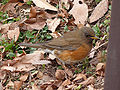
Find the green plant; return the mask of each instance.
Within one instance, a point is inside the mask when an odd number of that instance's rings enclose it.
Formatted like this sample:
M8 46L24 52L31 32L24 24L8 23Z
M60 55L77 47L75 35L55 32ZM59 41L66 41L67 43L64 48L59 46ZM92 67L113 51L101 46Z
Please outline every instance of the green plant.
M4 38L0 38L0 46L3 46L4 48L3 50L3 47L0 51L0 52L5 53L5 58L12 59L16 56L15 53L15 49L17 48L17 44L16 46L14 40L11 40L7 39L7 40Z
M100 28L99 28L97 24L92 27L95 33L95 35L99 37L101 34Z
M0 3L4 4L3 5L7 3L8 3L9 0L1 0Z
M32 4L32 0L30 0L26 2L28 3L26 4L31 5Z

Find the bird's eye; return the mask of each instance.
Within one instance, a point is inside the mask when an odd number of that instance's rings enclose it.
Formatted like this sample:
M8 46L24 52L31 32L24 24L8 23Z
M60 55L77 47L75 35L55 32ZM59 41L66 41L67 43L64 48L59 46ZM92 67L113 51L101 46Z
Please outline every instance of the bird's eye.
M84 35L87 37L91 37L91 35L87 34Z

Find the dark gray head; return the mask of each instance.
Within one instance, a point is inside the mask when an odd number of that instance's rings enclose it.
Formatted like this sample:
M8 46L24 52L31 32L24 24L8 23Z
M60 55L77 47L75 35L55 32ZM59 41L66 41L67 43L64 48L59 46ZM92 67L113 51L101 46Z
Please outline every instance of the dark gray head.
M85 36L87 41L90 43L92 43L93 40L98 38L95 37L95 33L92 28L88 27L82 27L80 30L84 33L84 37Z

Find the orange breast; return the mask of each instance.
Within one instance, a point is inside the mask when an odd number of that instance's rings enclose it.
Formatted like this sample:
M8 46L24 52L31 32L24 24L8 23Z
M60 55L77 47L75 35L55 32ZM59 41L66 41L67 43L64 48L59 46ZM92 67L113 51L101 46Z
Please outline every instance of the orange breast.
M59 54L58 57L59 58L65 62L67 63L76 62L81 60L86 57L89 53L92 47L93 46L86 45L88 44L84 44L82 45L81 45L78 49L73 51L69 50L66 50Z

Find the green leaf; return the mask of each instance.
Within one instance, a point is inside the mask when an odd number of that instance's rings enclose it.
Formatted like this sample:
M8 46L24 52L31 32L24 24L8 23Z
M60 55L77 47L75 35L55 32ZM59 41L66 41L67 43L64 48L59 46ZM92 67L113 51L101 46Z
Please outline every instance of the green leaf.
M81 83L75 90L80 90L82 87Z
M110 11L112 7L110 4L109 7Z
M32 1L30 0L26 3L29 5L33 4L32 3Z
M5 51L6 51L10 50L13 46L13 44L9 44L5 47Z
M3 14L3 12L0 12L0 16L4 15Z
M64 28L64 30L68 31L68 27L67 24Z
M26 32L26 37L29 38L34 38L34 34L33 36L32 33L29 31Z
M98 3L102 0L95 0L96 3Z
M46 37L48 39L52 39L52 37L49 33Z
M106 19L104 22L107 26L110 22L111 21Z
M13 52L9 52L7 55L7 57L11 57L9 58L15 57L15 54Z
M46 26L42 29L44 30L48 30L48 26Z
M97 26L99 25L94 25L96 26L92 27L96 35L96 36L100 36L101 32L99 27Z

